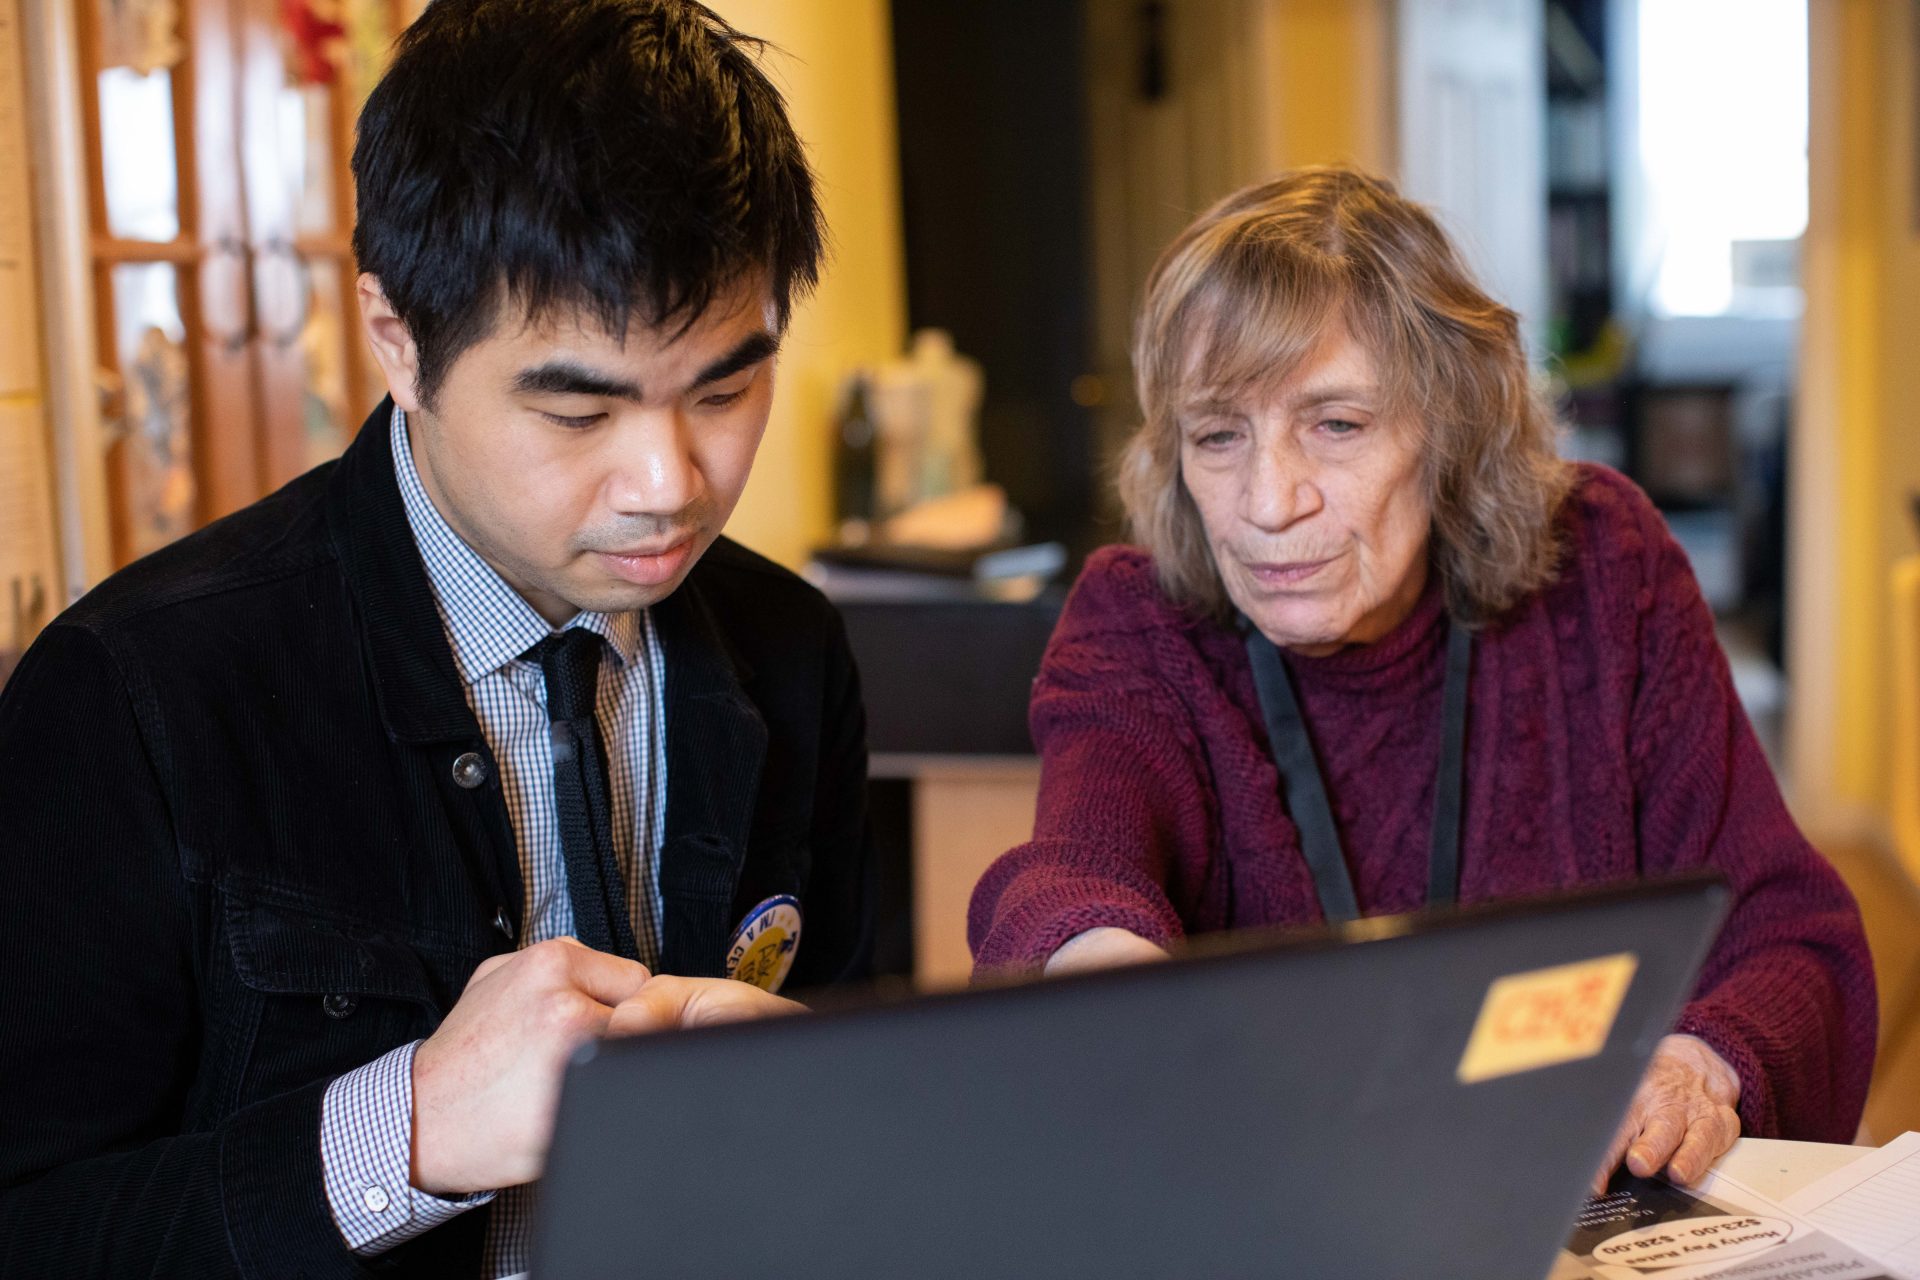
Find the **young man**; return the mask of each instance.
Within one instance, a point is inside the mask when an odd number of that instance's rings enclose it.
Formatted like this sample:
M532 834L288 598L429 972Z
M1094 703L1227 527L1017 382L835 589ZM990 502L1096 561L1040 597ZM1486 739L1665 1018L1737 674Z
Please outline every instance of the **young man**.
M792 1009L760 986L831 983L863 969L867 935L863 712L842 628L824 599L789 574L721 538L768 417L777 347L792 299L815 281L823 231L804 154L746 39L689 0L434 0L365 108L354 160L364 330L392 390L341 460L113 577L45 631L0 697L0 1081L0 1274L350 1276L376 1269L476 1277L525 1269L531 1205L566 1056L583 1039Z

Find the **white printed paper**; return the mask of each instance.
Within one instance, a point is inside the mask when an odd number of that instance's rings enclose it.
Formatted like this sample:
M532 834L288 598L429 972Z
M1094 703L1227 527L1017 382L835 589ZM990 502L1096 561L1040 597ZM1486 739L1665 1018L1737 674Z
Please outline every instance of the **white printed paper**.
M1900 1276L1733 1179L1716 1172L1696 1188L1683 1188L1659 1179L1619 1178L1609 1195L1587 1203L1554 1276L1554 1280L1582 1277L1594 1280L1903 1280Z
M1905 1275L1920 1276L1920 1133L1909 1132L1799 1191L1783 1203L1807 1221Z

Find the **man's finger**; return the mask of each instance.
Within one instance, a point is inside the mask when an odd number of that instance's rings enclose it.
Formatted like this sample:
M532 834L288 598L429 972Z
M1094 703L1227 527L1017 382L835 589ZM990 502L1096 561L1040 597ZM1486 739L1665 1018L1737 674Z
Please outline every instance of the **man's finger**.
M669 975L656 977L616 1010L607 1030L609 1035L639 1034L676 1027L693 1027L803 1012L804 1006L771 994L749 984L725 979L694 979Z
M483 959L469 976L465 985L469 988L525 953L518 951L509 951L489 956ZM540 950L547 951L565 948L585 948L575 937L559 935L540 944Z
M605 1006L614 1007L638 992L651 977L649 970L638 962L589 948L570 938L554 940L562 944L554 952L569 984Z
M466 985L469 988L503 966L513 958L516 953L509 952L490 956L483 959L468 978Z
M687 998L684 986L671 976L654 979L614 1008L605 1031L606 1036L615 1037L645 1034L678 1026Z
M682 1025L701 1026L771 1017L778 1017L805 1012L804 1006L747 983L722 980L697 982L681 1013Z
M1637 1176L1650 1177L1664 1167L1685 1136L1687 1129L1687 1114L1684 1106L1674 1101L1664 1101L1652 1107L1640 1132L1629 1145L1626 1157L1627 1168Z

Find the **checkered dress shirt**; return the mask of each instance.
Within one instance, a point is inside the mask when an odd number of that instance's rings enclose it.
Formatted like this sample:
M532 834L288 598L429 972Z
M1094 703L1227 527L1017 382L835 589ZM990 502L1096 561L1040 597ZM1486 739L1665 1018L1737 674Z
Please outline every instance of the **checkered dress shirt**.
M413 462L405 414L395 407L389 435L399 488L465 692L494 756L512 824L526 894L520 947L574 931L555 805L545 688L539 664L522 655L555 630L449 526L428 497ZM334 1080L324 1097L321 1140L326 1192L334 1220L352 1251L365 1256L383 1252L479 1204L495 1201L483 1257L484 1277L521 1273L528 1265L534 1186L448 1199L411 1188L412 1063L418 1040ZM648 612L617 614L580 613L566 624L599 633L612 653L601 662L596 711L608 748L613 833L642 962L652 966L658 956L661 907L657 873L665 810L664 663Z

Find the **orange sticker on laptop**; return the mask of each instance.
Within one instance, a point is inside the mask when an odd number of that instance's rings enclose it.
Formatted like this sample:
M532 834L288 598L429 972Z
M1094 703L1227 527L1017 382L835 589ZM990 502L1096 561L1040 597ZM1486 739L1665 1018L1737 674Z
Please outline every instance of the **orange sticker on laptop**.
M1603 1049L1638 965L1633 953L1622 953L1497 978L1490 986L1456 1073L1460 1082L1468 1084L1593 1057Z

